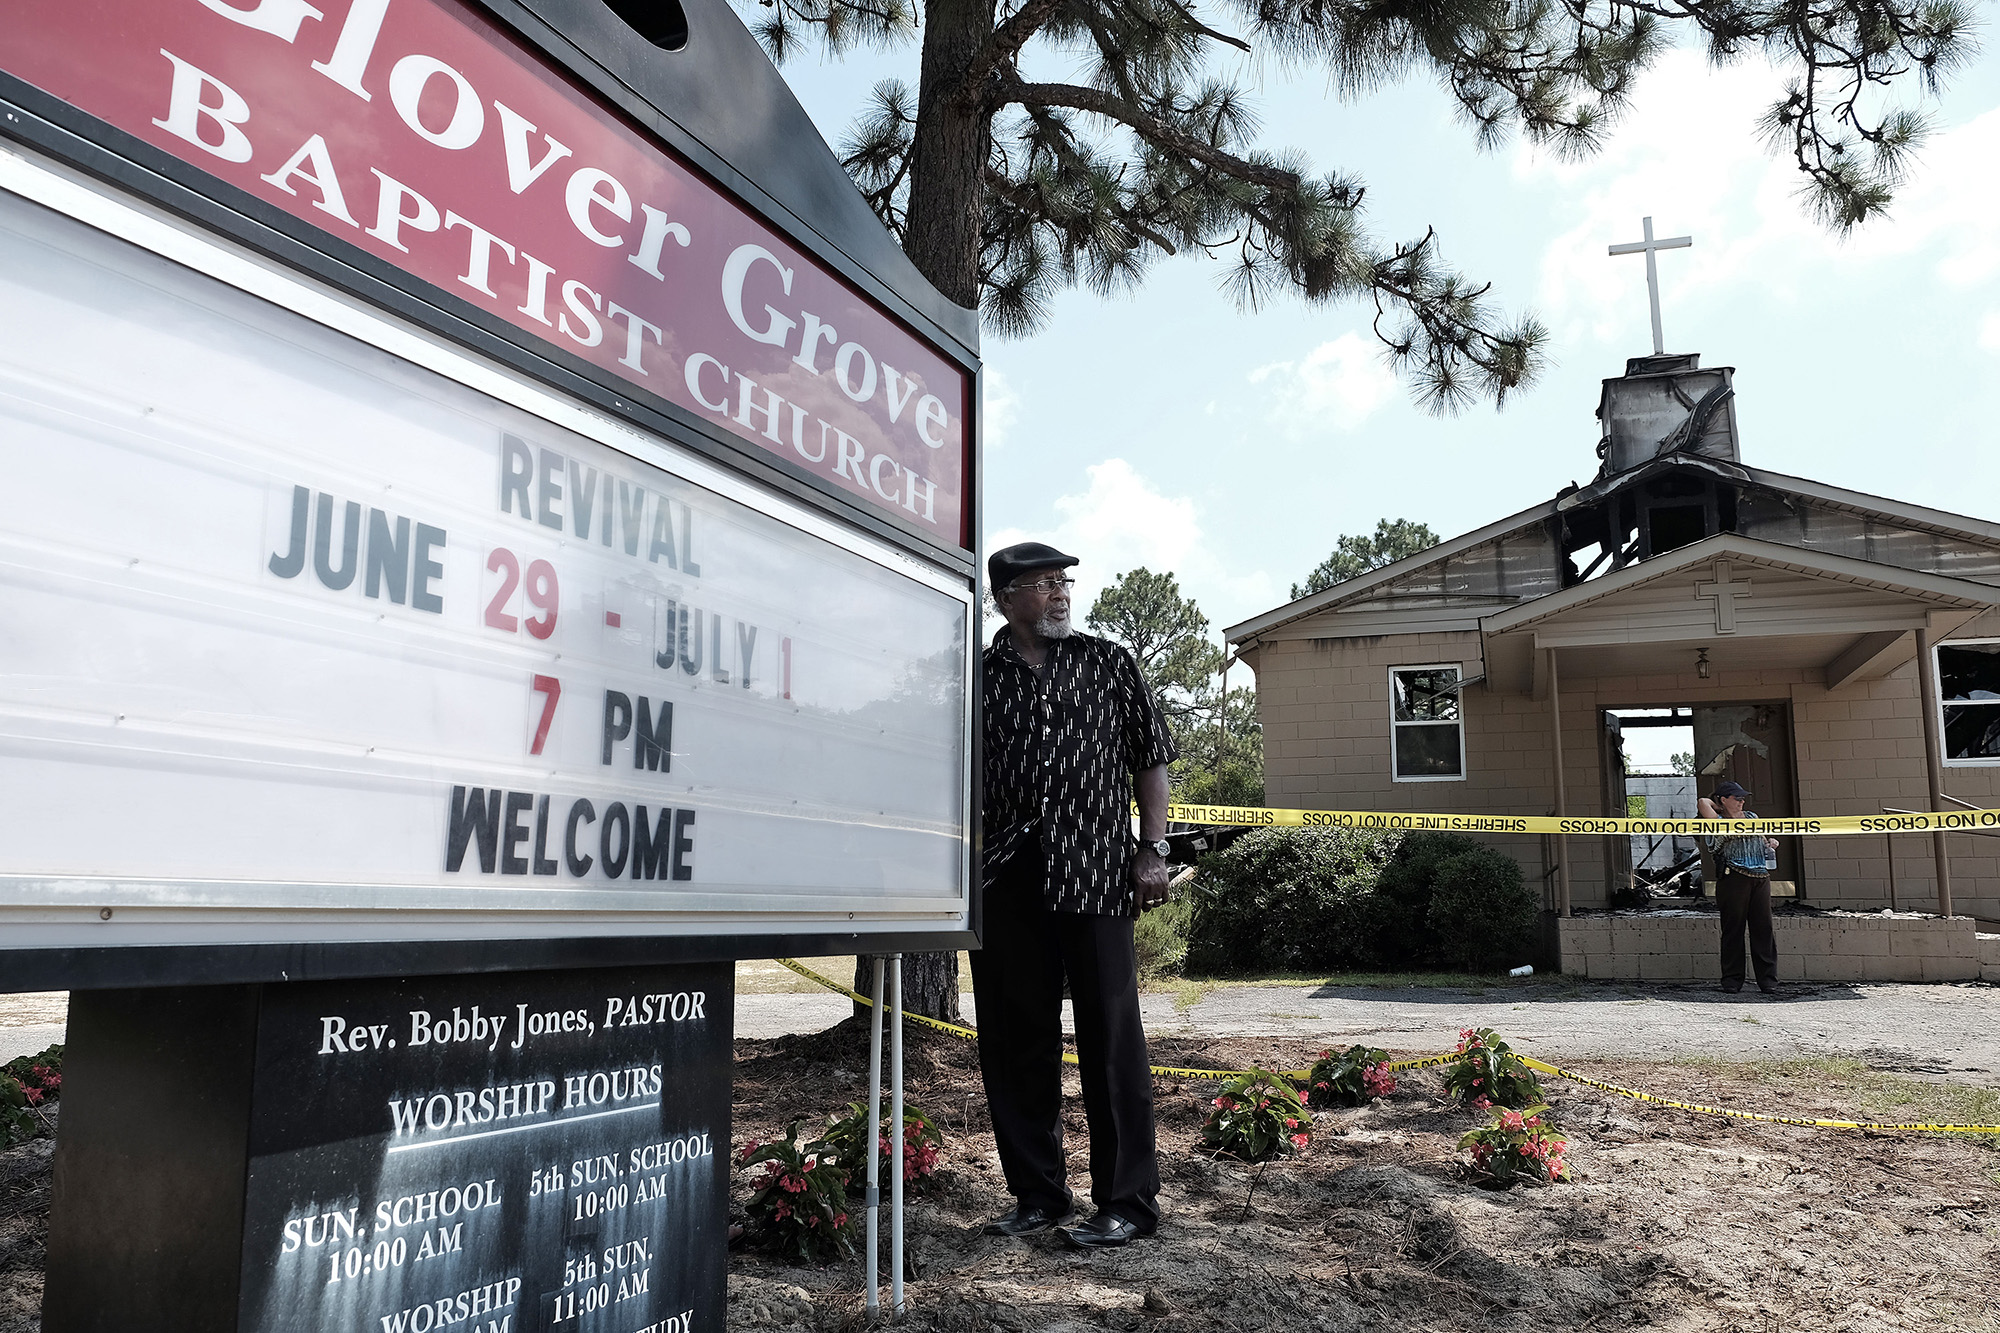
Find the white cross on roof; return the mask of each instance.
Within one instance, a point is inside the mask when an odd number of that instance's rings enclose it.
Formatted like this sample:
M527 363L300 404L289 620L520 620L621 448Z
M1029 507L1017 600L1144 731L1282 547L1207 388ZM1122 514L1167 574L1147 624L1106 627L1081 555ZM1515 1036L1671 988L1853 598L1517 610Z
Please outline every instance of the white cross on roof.
M1614 256L1644 252L1650 303L1654 355L1664 354L1664 347L1656 261L1656 252L1663 249L1692 247L1692 238L1688 236L1654 239L1652 217L1645 217L1643 221L1644 241L1615 244L1609 247L1609 255Z

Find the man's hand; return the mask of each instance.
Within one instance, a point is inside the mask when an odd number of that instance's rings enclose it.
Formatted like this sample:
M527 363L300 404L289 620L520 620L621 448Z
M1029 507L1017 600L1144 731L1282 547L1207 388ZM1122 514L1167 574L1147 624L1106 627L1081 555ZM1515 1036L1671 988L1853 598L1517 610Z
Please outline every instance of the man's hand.
M1168 865L1151 848L1141 847L1136 852L1132 863L1131 874L1141 912L1149 911L1164 904L1168 899L1170 875Z

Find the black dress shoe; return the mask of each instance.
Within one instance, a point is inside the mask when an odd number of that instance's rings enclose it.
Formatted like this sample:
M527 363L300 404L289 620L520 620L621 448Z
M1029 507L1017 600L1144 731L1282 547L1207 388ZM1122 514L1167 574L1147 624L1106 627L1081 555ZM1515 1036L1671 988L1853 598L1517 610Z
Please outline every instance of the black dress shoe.
M1760 981L1758 984L1761 992L1766 995L1775 995L1779 993L1779 985L1773 981Z
M1743 983L1739 982L1733 983L1727 983L1725 982L1717 987L1718 992L1733 994L1741 992Z
M1038 1234L1058 1226L1074 1215L1070 1209L1051 1210L1031 1205L1017 1205L1013 1210L984 1226L983 1234L1016 1237Z
M1060 1233L1064 1241L1073 1248L1088 1250L1122 1247L1133 1241L1152 1237L1156 1233L1152 1227L1142 1229L1139 1225L1117 1215L1101 1211L1087 1221L1077 1226L1065 1228Z

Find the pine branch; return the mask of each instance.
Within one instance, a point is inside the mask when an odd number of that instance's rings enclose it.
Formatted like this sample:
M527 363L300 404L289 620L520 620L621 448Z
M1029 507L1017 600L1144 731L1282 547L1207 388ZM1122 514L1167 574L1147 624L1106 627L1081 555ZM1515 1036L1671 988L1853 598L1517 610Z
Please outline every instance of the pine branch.
M1116 122L1163 148L1202 163L1248 183L1279 191L1296 191L1301 183L1298 173L1248 160L1208 144L1111 94L1067 84L1027 83L1009 79L1000 85L1001 104L1019 104L1025 107L1065 107L1085 111Z
M991 38L975 54L962 75L953 99L963 111L976 107L986 94L988 81L1004 65L1011 65L1015 57L1054 15L1063 0L1030 0L998 27Z

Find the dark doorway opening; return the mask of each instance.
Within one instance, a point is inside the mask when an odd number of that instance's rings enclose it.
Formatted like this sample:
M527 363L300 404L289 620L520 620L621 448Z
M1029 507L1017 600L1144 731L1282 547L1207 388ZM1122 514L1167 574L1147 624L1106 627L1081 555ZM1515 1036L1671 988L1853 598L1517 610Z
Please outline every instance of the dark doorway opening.
M1694 818L1698 796L1708 795L1722 781L1735 781L1752 793L1749 808L1765 818L1786 818L1798 815L1790 701L1609 710L1603 716L1607 814L1655 818ZM1638 906L1654 898L1714 895L1714 862L1692 837L1637 837L1616 840L1607 861L1610 901ZM1803 898L1802 849L1796 837L1779 838L1778 864L1772 875L1773 896Z

